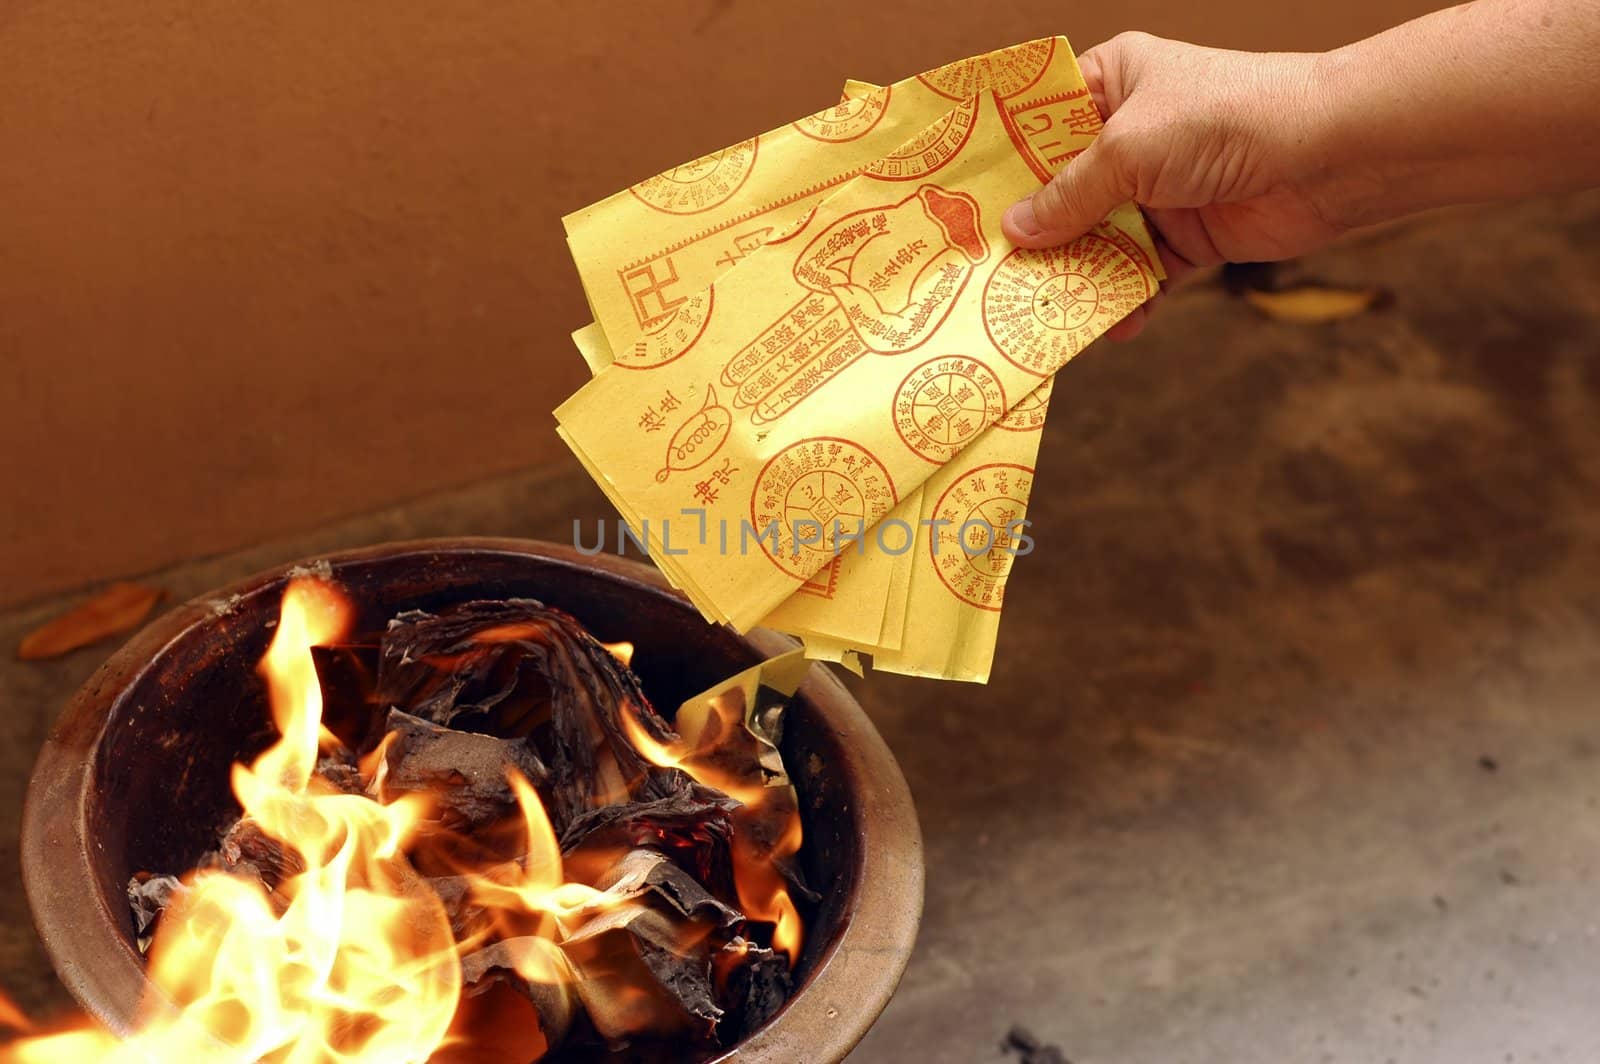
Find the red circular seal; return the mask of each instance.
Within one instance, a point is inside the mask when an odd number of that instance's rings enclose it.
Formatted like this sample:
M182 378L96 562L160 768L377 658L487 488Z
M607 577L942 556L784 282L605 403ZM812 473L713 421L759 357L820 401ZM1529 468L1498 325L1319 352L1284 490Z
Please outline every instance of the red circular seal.
M1033 477L1033 468L1013 463L994 463L967 470L944 491L934 508L934 535L929 537L930 552L936 572L948 590L962 601L977 608L999 612L1002 605L1005 582L1020 545L1016 523L1024 517Z
M807 579L834 556L841 532L853 536L880 520L898 501L890 474L873 453L852 441L831 437L804 439L783 449L763 466L751 495L751 524L763 552L783 571L801 580Z
M852 96L846 91L839 103L793 123L795 130L810 138L828 143L840 143L858 139L876 126L886 112L891 90L886 86Z
M708 288L682 301L666 316L654 323L629 347L617 353L614 364L625 369L651 369L671 363L688 352L706 331L714 305L714 288Z
M1054 376L1041 383L1015 404L997 423L997 427L1009 431L1024 432L1041 430L1045 422L1049 399L1053 388Z
M917 180L933 173L955 158L970 136L976 120L977 110L976 100L950 111L894 151L868 165L863 173L878 179L894 181Z
M739 190L753 169L757 153L758 138L751 139L709 154L632 186L630 192L649 207L670 214L692 214L711 209L727 201Z
M1043 249L1015 249L1002 260L985 287L982 313L988 336L1005 357L1019 368L1042 377L1052 374L1100 334L1154 294L1154 282L1122 247L1102 234L1090 233L1063 247Z
M897 390L892 416L897 432L906 446L920 457L940 466L951 459L959 450L1005 413L1005 398L1000 382L988 365L966 356L944 356L922 363L905 377Z
M951 99L962 100L990 89L1000 96L1014 95L1030 87L1044 72L1052 58L1055 45L1054 38L1046 38L948 64L919 76L919 80L936 92Z

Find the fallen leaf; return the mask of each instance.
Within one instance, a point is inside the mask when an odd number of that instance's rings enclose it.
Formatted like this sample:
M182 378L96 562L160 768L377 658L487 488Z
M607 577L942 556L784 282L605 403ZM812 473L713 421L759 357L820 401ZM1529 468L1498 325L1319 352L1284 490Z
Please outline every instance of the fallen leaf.
M1255 309L1274 320L1306 324L1316 324L1348 318L1371 308L1384 293L1380 288L1348 289L1314 285L1306 285L1273 291L1245 290L1242 297Z
M18 657L25 661L52 658L138 626L164 594L163 590L130 583L115 583L97 595L27 635L18 646Z

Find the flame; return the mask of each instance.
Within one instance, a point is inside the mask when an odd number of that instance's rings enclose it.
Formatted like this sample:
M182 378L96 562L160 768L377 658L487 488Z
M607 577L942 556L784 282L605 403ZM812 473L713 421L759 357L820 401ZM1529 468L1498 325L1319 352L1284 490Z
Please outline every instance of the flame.
M4 994L0 992L0 1029L9 1029L25 1033L32 1029L32 1025L24 1013Z
M560 1038L579 998L599 1031L616 1039L667 1024L655 996L625 978L597 940L597 930L635 920L661 919L619 884L588 875L587 867L608 868L629 854L584 851L575 879L536 789L515 771L507 777L517 803L522 856L490 867L463 868L462 875L488 926L469 928L457 942L444 904L405 856L428 838L431 798L421 793L381 801L391 735L360 760L368 794L344 794L316 774L319 757L340 743L322 724L323 696L310 649L345 639L355 612L332 584L297 578L285 589L275 636L259 665L279 738L250 764L234 764L230 784L249 826L282 851L289 874L276 884L220 868L195 871L157 926L147 965L152 987L131 1036L123 1040L85 1021L74 1029L40 1034L8 999L0 995L0 1028L26 1037L0 1048L0 1064L72 1064L89 1059L117 1064L188 1058L237 1064L370 1064L477 1059L483 1045L504 1043L521 1059L534 1059ZM735 886L746 916L773 924L773 947L798 957L802 924L777 866L800 849L801 825L791 788L766 786L760 771L742 773L718 763L717 738L744 737L741 707L718 697L696 733L659 743L630 711L621 714L625 729L647 761L681 770L737 800L732 843ZM525 998L499 994L500 986L463 996L461 958L493 938L508 949L511 967L526 983L554 987L564 1005L546 1032ZM597 767L597 794L628 790L615 762ZM529 625L507 625L476 633L483 644L525 638ZM669 929L685 952L710 933L708 926ZM633 657L632 643L600 644L626 667Z
M725 793L745 807L735 815L731 847L735 887L745 916L774 924L772 948L787 953L791 964L798 958L803 939L803 924L778 865L797 854L803 842L803 829L791 788L768 786L759 772L739 774L714 759L718 739L743 726L742 693L733 691L708 699L709 715L698 736L683 735L666 744L652 737L633 713L623 713L622 718L627 737L644 758L657 766L682 770L698 782ZM784 817L778 836L766 842L755 827L768 817ZM787 801L789 808L785 813L780 804Z
M0 1059L17 1064L70 1064L87 1060L133 1064L137 1058L127 1054L124 1046L108 1033L99 1029L84 1029L33 1038L0 1051Z
M288 792L304 792L314 770L323 734L322 723L323 698L310 648L340 639L350 627L351 607L330 584L301 578L290 583L284 592L276 634L257 668L267 684L273 720L282 738L259 758L249 771L271 779ZM235 771L235 791L239 787Z
M33 1035L7 1046L0 1046L0 1060L10 1064L60 1064L89 1060L133 1064L132 1059L122 1055L121 1043L109 1033L97 1027L85 1027L56 1033ZM0 994L0 1031L7 1030L30 1036L37 1028L5 994Z
M521 861L469 877L474 898L488 909L511 921L524 914L550 918L556 931L569 931L572 919L585 910L605 902L604 893L584 884L567 880L559 844L552 825L534 788L518 773L512 771L507 776L517 800L526 838L526 857ZM520 971L520 975L541 982L559 981L562 973L541 968L534 974ZM535 932L550 936L552 929L550 922L536 921Z
M86 1059L127 1061L197 1057L206 1061L371 1064L425 1060L445 1038L460 992L460 970L448 919L438 896L426 889L401 852L420 820L421 803L402 799L390 805L310 786L323 733L322 698L309 648L344 636L351 610L332 586L304 578L286 588L277 632L260 666L280 738L249 766L235 765L232 786L246 817L300 859L303 869L268 892L262 884L230 873L196 872L181 903L160 922L150 953L149 975L154 986L136 1033L124 1042L94 1028L21 1041L0 1052L0 1060L22 1064L71 1064Z

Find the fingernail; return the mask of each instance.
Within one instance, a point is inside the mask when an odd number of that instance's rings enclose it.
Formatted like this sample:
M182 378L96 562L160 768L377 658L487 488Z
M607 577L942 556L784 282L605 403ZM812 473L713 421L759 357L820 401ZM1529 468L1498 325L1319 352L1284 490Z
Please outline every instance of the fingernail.
M1010 206L1005 213L1004 220L1018 233L1030 237L1039 235L1041 231L1036 219L1030 196Z

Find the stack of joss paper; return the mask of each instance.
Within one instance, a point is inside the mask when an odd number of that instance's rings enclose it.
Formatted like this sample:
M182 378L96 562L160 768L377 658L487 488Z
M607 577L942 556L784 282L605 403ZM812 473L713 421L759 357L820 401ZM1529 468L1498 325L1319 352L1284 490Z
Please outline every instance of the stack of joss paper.
M1163 274L1143 217L1128 203L1067 248L1039 251L1013 248L1000 233L1001 215L1091 143L1102 124L1066 39L1034 41L948 65L887 87L848 81L839 104L660 174L563 219L596 321L573 335L595 378L556 411L561 434L671 581L710 619L742 630L761 624L800 636L810 655L851 664L867 653L878 670L984 682L990 672L1007 576L1032 543L1024 518L1054 373L1107 328L1155 294Z

